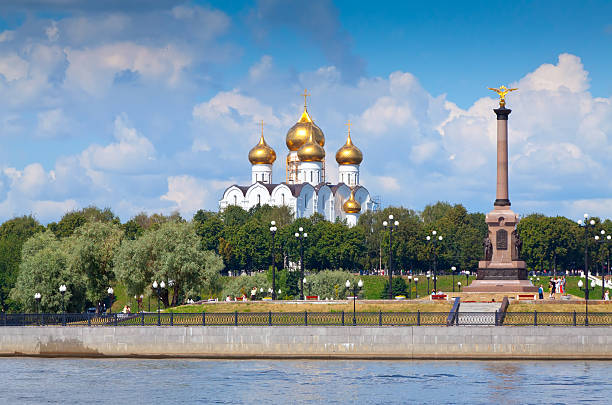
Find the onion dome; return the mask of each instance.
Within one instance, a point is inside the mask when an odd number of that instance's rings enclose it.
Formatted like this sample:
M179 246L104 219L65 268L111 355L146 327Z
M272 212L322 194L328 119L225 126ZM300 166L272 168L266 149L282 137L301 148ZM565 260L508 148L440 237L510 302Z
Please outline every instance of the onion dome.
M263 130L258 144L250 150L248 157L251 164L273 164L276 159L276 152L264 141Z
M343 209L345 213L351 214L355 214L360 213L361 209L361 206L359 202L355 200L354 193L354 189L351 189L351 193L349 198L343 205Z
M346 165L350 164L354 165L358 165L362 162L363 158L363 154L352 142L350 132L350 128L349 126L348 136L345 144L337 151L336 156L336 160L338 164L342 165Z
M310 131L314 132L314 139L320 146L324 146L325 142L323 131L314 123L307 110L306 102L307 92L305 91L303 95L305 99L304 110L298 122L287 132L286 139L286 144L290 151L297 151L302 145L306 143Z
M311 128L308 132L308 136L307 140L298 150L297 154L300 161L305 162L321 162L325 157L325 150L319 143L315 142L313 133L315 132Z

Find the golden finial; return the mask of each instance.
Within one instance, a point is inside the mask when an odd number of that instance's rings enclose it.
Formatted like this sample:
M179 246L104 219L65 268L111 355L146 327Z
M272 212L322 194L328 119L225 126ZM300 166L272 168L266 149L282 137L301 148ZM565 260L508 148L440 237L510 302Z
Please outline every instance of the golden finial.
M347 125L348 129L348 134L350 138L350 136L351 124L350 120L348 120L347 124L344 125Z
M261 135L263 138L264 126L264 122L265 121L261 120Z
M302 95L304 98L304 107L306 110L307 106L307 97L312 95L307 93L307 89L305 89L303 94Z
M499 88L487 88L497 93L500 97L500 101L499 102L500 108L505 108L505 95L509 93L510 92L518 90L518 88L512 88L510 89L503 85L498 89Z

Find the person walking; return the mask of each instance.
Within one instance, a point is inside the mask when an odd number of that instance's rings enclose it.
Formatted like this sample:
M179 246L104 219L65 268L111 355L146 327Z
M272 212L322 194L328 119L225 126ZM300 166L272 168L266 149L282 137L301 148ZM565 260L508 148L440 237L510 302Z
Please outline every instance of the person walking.
M552 299L554 298L556 283L555 285L554 279L551 278L549 281L549 290L550 290L549 294L549 298Z
M543 294L544 292L543 287L541 284L538 289L538 295L540 300L543 300L544 298L544 294Z
M604 301L609 301L609 290L605 290L604 299Z

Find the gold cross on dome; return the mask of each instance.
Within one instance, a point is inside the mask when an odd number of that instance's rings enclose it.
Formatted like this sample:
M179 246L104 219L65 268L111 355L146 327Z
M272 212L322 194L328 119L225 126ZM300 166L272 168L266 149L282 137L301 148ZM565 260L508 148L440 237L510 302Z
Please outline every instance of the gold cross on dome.
M348 122L344 125L347 125L348 129L348 133L350 136L351 125L352 125L349 119Z
M307 103L307 97L312 95L307 93L307 89L305 89L303 94L302 95L304 98L304 106L306 109Z
M261 120L261 134L263 137L264 127L264 122L265 121Z

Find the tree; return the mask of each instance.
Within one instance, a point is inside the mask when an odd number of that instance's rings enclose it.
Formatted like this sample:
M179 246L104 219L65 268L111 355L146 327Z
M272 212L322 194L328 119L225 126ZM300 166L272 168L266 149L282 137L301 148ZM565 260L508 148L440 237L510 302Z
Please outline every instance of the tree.
M393 288L392 293L394 297L400 295L406 295L407 289L408 288L405 281L402 277L394 277L392 284ZM389 283L386 279L383 296L379 298L385 298L389 297Z
M120 224L119 218L108 208L102 210L94 206L90 206L78 211L73 211L65 214L58 223L52 222L47 226L57 237L66 237L71 236L76 229L88 222L105 222L109 223Z
M32 312L37 308L33 295L37 292L41 293L40 310L47 312L60 312L62 308L62 297L59 291L59 285L64 284L68 287L64 297L67 311L82 311L86 306L87 302L85 296L85 281L82 275L69 270L68 263L70 259L68 244L58 240L51 231L45 231L34 235L24 243L22 251L22 258L16 284L11 293L11 298L18 302L25 311Z
M138 239L125 241L120 248L115 260L115 271L118 279L124 282L130 294L140 294L150 287L153 280L164 281L168 286L161 298L165 306L177 305L182 297L199 297L203 288L213 290L218 286L219 273L223 267L222 259L213 252L203 250L200 239L196 234L194 224L182 222L166 222L157 229L151 229ZM169 300L168 290L172 290L172 301Z
M115 279L113 264L114 256L120 245L123 233L120 227L116 223L102 222L89 222L75 230L74 234L63 241L70 247L69 270L73 273L81 273L85 281L86 297L89 301L98 305L107 298L107 289Z
M15 286L21 261L21 253L24 242L31 236L44 230L44 228L36 219L31 216L24 216L11 219L3 223L0 227L0 311L8 308L14 310L18 309L16 303L11 300L9 296L11 289Z

